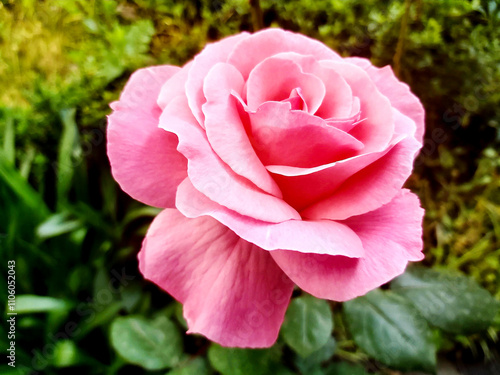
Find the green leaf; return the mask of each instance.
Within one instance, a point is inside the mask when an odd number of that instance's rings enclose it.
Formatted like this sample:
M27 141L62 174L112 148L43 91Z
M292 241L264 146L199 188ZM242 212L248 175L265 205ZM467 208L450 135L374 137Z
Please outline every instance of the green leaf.
M437 271L420 267L411 267L406 272L391 283L391 289L398 294L403 296L426 318L429 323L446 331L457 334L470 334L486 330L493 322L496 314L499 310L499 303L491 296L489 292L481 287L473 280L463 275Z
M333 337L329 337L327 343L322 347L308 356L304 358L301 356L297 356L294 361L295 364L302 374L310 374L316 369L320 368L321 363L326 361L330 359L334 354L337 346L335 339Z
M116 228L112 225L103 217L102 213L98 211L89 205L84 202L80 201L66 208L75 216L80 220L105 233L111 237L115 236Z
M41 239L46 239L64 234L69 232L74 231L82 227L82 222L78 220L71 219L69 214L65 212L61 212L50 216L36 228L36 232L37 236Z
M136 283L130 283L126 286L123 286L120 293L123 305L126 310L130 312L136 307L140 300L142 296L142 288L140 284Z
M213 344L209 347L208 356L209 360L212 366L223 375L270 375L287 374L286 369L279 362L281 351L277 346L267 349L250 349L228 348Z
M109 303L102 303L98 300L93 300L92 303L86 306L84 311L84 315L90 314L88 318L79 326L78 333L75 334L75 339L79 339L83 337L88 333L98 326L106 324L114 318L123 307L121 300Z
M180 366L174 370L168 372L167 375L194 375L192 374L201 375L207 375L211 374L211 370L205 358L201 357L197 357Z
M183 351L182 338L175 324L163 316L159 317L153 321L149 321L140 316L129 316L116 318L111 327L111 342L116 351L128 362L141 366L146 369L151 370L159 370L175 366L180 361Z
M52 363L55 367L59 367L60 368L73 366L79 363L80 359L80 356L78 348L74 342L70 340L58 340L55 345L54 353Z
M417 370L434 371L436 364L436 349L432 339L432 333L425 319L418 314L410 303L404 298L392 292L384 292L380 290L374 290L366 295L344 303L344 316L350 331L357 345L369 355L388 366L404 371Z
M344 362L340 362L338 363L334 363L327 367L324 373L326 375L369 375L366 371L363 366L358 365L354 365Z
M286 313L284 322L281 331L284 341L296 352L305 358L326 344L332 333L333 327L333 316L327 301L318 299L314 297L306 295L293 299Z
M57 311L62 311L71 309L71 304L64 300L59 299L51 297L44 296L30 295L18 295L16 297L15 312L19 314L34 313Z

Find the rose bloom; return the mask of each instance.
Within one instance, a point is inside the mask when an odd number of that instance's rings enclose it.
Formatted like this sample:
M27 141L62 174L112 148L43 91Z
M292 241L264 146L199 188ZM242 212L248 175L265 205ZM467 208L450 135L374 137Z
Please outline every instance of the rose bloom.
M138 257L141 274L182 302L190 333L199 333L224 346L241 347L269 347L275 342L295 284L315 297L343 302L364 294L403 273L408 262L422 260L422 209L416 196L402 187L412 170L413 160L421 147L424 130L424 109L405 83L397 79L390 67L376 68L366 59L341 57L323 44L301 35L277 29L268 29L254 34L242 33L208 45L196 57L181 68L167 65L140 69L132 75L108 119L108 153L114 177L125 192L145 204L165 208L152 222Z

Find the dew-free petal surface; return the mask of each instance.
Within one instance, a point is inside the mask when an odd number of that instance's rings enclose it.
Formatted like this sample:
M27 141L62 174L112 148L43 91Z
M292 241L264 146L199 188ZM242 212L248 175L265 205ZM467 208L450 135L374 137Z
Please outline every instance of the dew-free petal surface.
M425 131L425 110L420 100L411 91L409 86L397 78L392 70L391 66L386 66L382 68L378 68L372 65L370 61L366 59L357 57L345 58L346 61L357 65L361 67L365 70L376 85L379 91L389 99L392 106L408 117L415 121L416 125L415 137L422 144Z
M248 106L251 111L255 111L260 105L268 101L280 101L289 98L293 90L300 88L309 113L314 114L323 101L326 90L325 85L319 78L312 74L304 73L299 65L293 61L289 60L271 57L258 64L251 72L248 78L246 88L246 101Z
M360 102L361 118L366 119L349 132L365 144L365 152L379 151L385 149L391 141L394 131L394 120L392 116L392 109L390 101L380 92L365 70L355 65L344 62L326 61L320 61L324 68L331 69L342 76L352 90L352 95L359 98Z
M303 35L279 29L267 29L255 33L238 42L228 57L227 62L235 66L242 74L245 79L248 77L251 71L258 63L271 56L284 52L293 52L305 55L311 55L319 60L326 59L341 60L340 56L322 43L316 40L307 37Z
M166 209L155 218L149 229L139 256L139 268L145 278L152 281L184 304L183 310L189 329L188 333L199 333L224 346L257 348L270 346L276 341L294 285L275 263L269 253L242 239L229 229L214 219L207 216L190 220L176 210Z
M303 217L314 219L320 219L343 220L355 215L359 215L376 209L392 200L400 191L405 182L411 174L413 161L421 146L413 137L407 137L400 141L387 153L343 182L341 186L326 198L300 213Z
M264 191L268 193L281 198L281 193L278 187L257 156L251 144L238 110L239 104L231 92L241 93L245 83L239 71L231 65L223 63L217 63L210 71L204 81L204 93L207 101L202 107L205 117L205 126L208 139L213 150L235 173L246 178Z
M189 105L195 118L202 127L204 127L204 116L202 110L202 106L205 102L205 98L203 92L203 83L207 74L214 65L220 62L225 62L230 54L238 43L249 37L248 33L244 32L236 35L227 37L215 43L209 44L194 58L193 62L188 74L188 79L185 87Z
M216 202L240 213L258 219L273 222L278 222L300 217L299 213L281 199L266 193L245 178L238 175L216 155L209 143L204 130L199 127L189 108L185 97L180 96L171 101L160 117L160 126L164 129L175 133L179 139L178 151L188 159L188 174L191 181L198 190Z
M365 153L346 159L312 168L302 168L279 165L269 165L265 167L272 173L282 192L285 200L300 212L302 216L311 219L323 218L334 219L334 215L329 212L331 217L324 216L324 211L319 212L314 208L309 209L310 206L325 205L341 186L352 177L389 153L399 142L403 142L400 137L384 151ZM408 148L400 144L397 158L389 160L395 163L389 165L393 168L385 172L396 179L388 181L390 187L399 184L399 189L410 174L404 175L405 171L412 170L408 162L413 156L406 152ZM369 197L372 189L370 178L374 175L371 169L367 175L368 179L360 187L361 193L366 192ZM372 187L380 190L378 194L385 194L384 186L378 185ZM416 144L411 150L417 149L419 145L414 139L412 143ZM393 195L387 198L389 201L396 192L391 191ZM400 160L405 160L406 164L402 165ZM332 204L335 205L336 201L331 199ZM390 178L384 179L381 180L386 182ZM356 204L354 200L350 203ZM404 173L399 173L400 169Z
M419 261L423 259L422 248L422 220L424 211L421 207L417 196L407 190L403 190L391 202L375 211L362 215L353 217L343 222L356 232L362 241L365 252L365 257L357 259L337 256L306 254L295 251L275 251L270 253L281 268L300 288L316 297L338 301L345 301L364 294L403 273L409 261Z
M186 64L178 71L169 78L162 86L160 91L158 95L157 103L159 107L163 110L169 104L171 100L177 96L181 95L185 95L185 85L188 78L188 74L192 64L192 60Z
M177 139L175 135L158 128L159 119L161 111L157 104L157 97L163 84L181 69L173 66L158 66L138 70L131 76L120 97L119 101L112 103L113 113L108 117L107 140L107 150L113 176L123 190L135 199L152 206L163 207L174 207L176 187L187 175L187 160L176 150L177 144Z
M314 56L308 55L304 55L293 52L284 52L273 56L272 59L278 60L278 59L291 61L296 63L304 73L309 73L320 79L325 84L325 94L322 102L317 111L311 112L320 117L325 119L332 118L345 118L349 116L353 107L353 99L352 90L342 76L333 69L323 66Z
M219 205L209 199L194 188L190 181L186 179L180 185L177 193L176 206L186 217L198 217L204 215L210 215L231 229L242 238L257 245L265 250L288 249L317 254L343 255L349 257L363 257L364 253L362 245L356 234L344 224L329 220L316 220L312 221L290 220L279 223L271 223L244 216Z
M361 142L349 134L329 124L320 118L298 110L292 110L289 102L268 102L261 105L256 112L248 113L251 126L251 137L254 148L264 165L283 165L308 168L319 166L350 157L354 156L365 147Z

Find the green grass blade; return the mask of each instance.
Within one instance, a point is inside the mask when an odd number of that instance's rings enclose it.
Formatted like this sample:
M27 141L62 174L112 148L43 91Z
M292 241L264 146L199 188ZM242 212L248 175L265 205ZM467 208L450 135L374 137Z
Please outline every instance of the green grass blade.
M14 123L13 118L9 116L6 121L5 126L3 142L3 147L2 152L4 156L6 162L11 165L15 165L15 142Z
M63 125L63 131L60 143L57 164L57 202L59 207L68 201L68 197L71 187L75 168L78 162L77 158L81 156L81 153L79 149L79 134L75 119L76 110L72 108L70 109L62 110L60 114Z
M48 216L50 212L42 197L24 178L9 162L3 155L0 155L0 180L4 182L25 205L41 216Z

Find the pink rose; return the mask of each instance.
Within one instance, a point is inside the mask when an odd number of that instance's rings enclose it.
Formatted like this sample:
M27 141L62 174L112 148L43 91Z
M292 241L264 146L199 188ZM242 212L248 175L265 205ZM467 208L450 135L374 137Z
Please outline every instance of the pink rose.
M367 60L359 58L343 58L318 41L278 29L269 29L254 34L242 33L209 45L184 67L160 66L141 69L132 75L118 102L113 103L108 128L108 152L114 176L124 191L146 204L166 208L153 220L139 255L139 266L144 277L154 282L184 304L184 314L191 333L200 333L224 346L267 347L275 342L295 284L316 297L342 302L364 294L402 273L408 262L422 260L422 209L416 196L402 187L412 170L413 161L421 146L424 130L424 110L418 99L395 76L390 67L376 68Z

